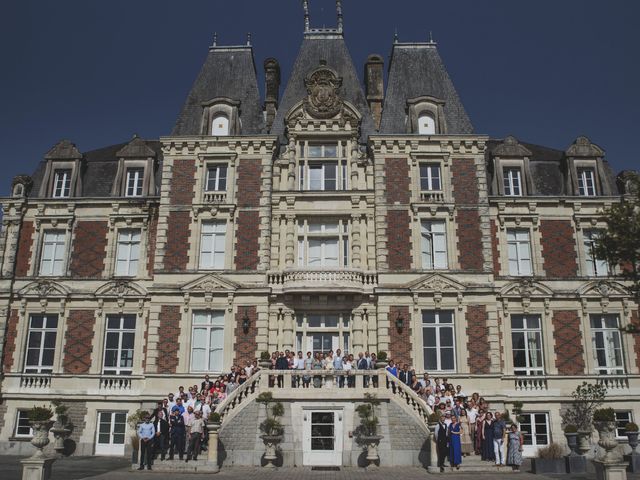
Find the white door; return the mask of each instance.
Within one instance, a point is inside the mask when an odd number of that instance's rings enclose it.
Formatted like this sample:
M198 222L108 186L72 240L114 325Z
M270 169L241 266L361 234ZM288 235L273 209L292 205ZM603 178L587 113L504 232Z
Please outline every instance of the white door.
M98 424L95 453L97 455L120 456L124 455L125 448L126 428L126 421L127 413L123 411L102 411L98 413Z
M342 411L324 410L313 411L307 409L304 413L303 450L303 465L308 466L342 466L343 437L343 430Z
M521 415L523 420L520 424L520 429L524 437L523 454L526 457L532 457L536 456L538 449L548 445L550 441L549 434L549 422L547 413L525 413Z

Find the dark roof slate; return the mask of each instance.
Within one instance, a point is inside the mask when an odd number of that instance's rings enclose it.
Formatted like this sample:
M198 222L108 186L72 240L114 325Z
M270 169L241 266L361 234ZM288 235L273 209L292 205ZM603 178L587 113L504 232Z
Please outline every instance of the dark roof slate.
M443 100L448 134L473 134L473 126L467 114L434 43L416 43L408 44L396 43L393 47L389 67L388 84L383 108L380 131L383 134L407 134L406 120L407 100L423 96L430 96Z
M201 128L203 109L202 104L217 97L226 97L240 102L240 118L242 125L242 135L263 134L264 124L261 99L259 92L252 48L248 45L238 47L211 47L202 68L189 93L171 134L177 136L202 134Z
M337 75L342 78L342 85L339 92L340 97L354 105L362 116L360 141L365 144L367 136L374 133L375 129L373 120L363 89L344 39L341 35L326 35L319 34L305 36L299 51L277 112L271 133L281 136L282 141L285 130L285 117L293 106L308 96L304 81L311 72L320 66L320 61L325 60L327 66L336 71Z

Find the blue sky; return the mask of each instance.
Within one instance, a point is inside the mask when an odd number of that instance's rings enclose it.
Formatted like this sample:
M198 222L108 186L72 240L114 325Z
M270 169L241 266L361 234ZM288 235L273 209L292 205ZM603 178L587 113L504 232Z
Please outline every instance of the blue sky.
M0 9L0 163L4 175L0 180L0 195L8 193L13 175L32 172L46 151L61 138L70 138L83 151L126 141L135 133L149 139L168 134L205 57L214 32L218 32L219 44L238 44L246 41L246 33L251 31L260 84L263 80L262 61L271 55L280 61L285 81L300 45L303 27L301 2L297 0L180 0L111 0L102 2L82 0L4 0ZM640 14L640 1L547 0L525 1L503 0L450 0L446 1L405 0L344 0L345 36L359 73L368 54L381 53L387 61L396 28L401 41L423 41L431 31L477 132L500 138L511 133L521 140L564 149L579 135L586 135L603 148L614 170L640 168L640 157L633 146L640 123L640 30L635 26ZM331 0L310 0L313 26L335 25L335 1Z

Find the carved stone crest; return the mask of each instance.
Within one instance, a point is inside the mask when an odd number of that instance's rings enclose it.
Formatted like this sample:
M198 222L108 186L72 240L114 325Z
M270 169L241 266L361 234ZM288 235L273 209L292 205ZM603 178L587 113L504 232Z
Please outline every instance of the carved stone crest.
M341 111L342 105L338 92L342 84L342 78L339 78L333 70L325 66L320 66L305 79L305 84L308 95L304 102L304 108L307 113L314 118L325 119L331 118L335 116Z

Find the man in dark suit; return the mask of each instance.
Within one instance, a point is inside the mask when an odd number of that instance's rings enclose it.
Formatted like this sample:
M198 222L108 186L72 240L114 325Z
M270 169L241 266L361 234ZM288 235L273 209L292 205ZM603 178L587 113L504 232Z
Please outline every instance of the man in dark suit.
M160 452L161 460L165 460L165 459L169 437L169 424L162 411L157 414L154 424L156 434L155 438L154 455L154 459Z
M444 421L444 417L441 415L439 421L435 428L436 444L438 460L438 467L440 468L440 472L444 472L444 462L447 457L449 452L448 443L448 430L447 426Z
M398 377L399 377L400 381L407 385L411 385L411 384L413 380L412 375L409 369L409 365L405 363L402 369L399 373Z
M357 370L369 370L369 362L362 352L360 352L357 364ZM365 375L363 378L363 384L364 388L367 388L369 383L369 376Z
M275 370L289 370L289 361L283 352L280 352L275 364ZM284 379L283 375L278 375L278 387L282 389Z

